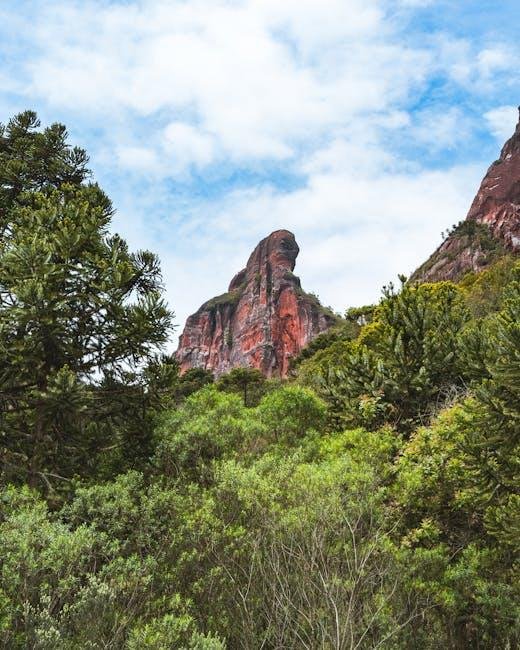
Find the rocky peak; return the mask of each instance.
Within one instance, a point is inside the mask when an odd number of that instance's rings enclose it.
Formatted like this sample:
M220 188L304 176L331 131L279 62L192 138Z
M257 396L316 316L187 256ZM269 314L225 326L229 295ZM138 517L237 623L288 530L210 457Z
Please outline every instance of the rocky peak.
M233 291L242 285L254 279L258 280L258 275L267 277L267 275L281 277L287 272L293 273L297 256L299 252L299 248L294 237L293 233L286 230L276 230L258 244L250 256L245 269L236 274L231 281L228 291Z
M274 273L282 274L287 270L291 272L294 270L296 259L299 253L299 248L294 237L293 233L286 230L277 230L271 234L259 243L249 258L246 268L246 275L260 271L270 267Z
M513 250L520 250L520 117L514 134L503 146L499 159L491 165L468 212L467 219L488 225L493 235L502 241L509 248Z
M245 268L233 277L227 293L207 301L196 313L189 317L180 339L177 355L182 371L195 367L212 370L217 376L235 367L249 367L258 368L268 376L286 376L291 358L316 336L330 327L337 320L334 315L322 307L316 298L302 291L299 280L293 273L299 249L293 234L286 230L279 230L272 233L258 244L250 256Z
M435 281L447 279L456 280L469 271L479 271L499 256L507 251L516 253L520 251L520 118L514 133L504 145L499 158L489 168L472 203L465 221L460 223L426 262L412 276L413 281Z
M520 154L520 105L518 108L519 118L513 135L505 144L502 150L501 154L501 158L507 159L508 155L515 153Z

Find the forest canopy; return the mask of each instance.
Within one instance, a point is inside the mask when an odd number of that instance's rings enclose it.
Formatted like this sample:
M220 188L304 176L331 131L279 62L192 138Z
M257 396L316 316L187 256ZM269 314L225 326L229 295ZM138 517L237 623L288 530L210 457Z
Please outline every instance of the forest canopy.
M222 650L226 648L422 649L511 648L520 646L520 261L505 253L480 274L469 274L459 281L385 287L379 304L349 311L334 332L319 338L297 358L288 381L268 380L252 369L237 369L216 381L208 371L194 369L180 376L175 359L165 353L174 317L165 302L158 258L148 251L131 252L123 239L111 231L112 204L89 174L87 153L69 145L66 128L57 124L42 129L36 115L28 110L0 127L0 466L0 648L172 650Z

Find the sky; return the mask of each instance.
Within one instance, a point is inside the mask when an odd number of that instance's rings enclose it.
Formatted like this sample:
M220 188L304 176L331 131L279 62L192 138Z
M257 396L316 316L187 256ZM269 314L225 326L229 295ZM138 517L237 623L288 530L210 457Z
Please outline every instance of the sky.
M43 1L3 0L0 4L0 123L23 109L36 109L44 125L58 121L67 125L72 143L87 148L93 175L113 201L116 211L113 227L135 249L149 248L161 257L167 300L175 312L178 336L186 318L206 300L224 292L259 240L280 227L294 231L301 250L295 270L306 290L315 292L324 304L338 311L379 300L381 288L400 273L409 274L441 243L441 232L464 218L483 174L515 127L520 99L519 0L149 0Z

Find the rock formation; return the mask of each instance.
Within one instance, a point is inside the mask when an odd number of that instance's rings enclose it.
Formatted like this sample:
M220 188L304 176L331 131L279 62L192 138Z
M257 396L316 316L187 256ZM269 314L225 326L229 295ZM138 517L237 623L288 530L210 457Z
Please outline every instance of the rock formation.
M301 289L300 282L293 272L299 249L293 234L285 230L277 230L261 241L250 256L246 268L235 275L229 286L228 292L203 304L197 312L189 317L179 341L177 356L182 372L194 367L208 369L218 376L236 367L250 367L259 369L267 376L285 377L288 371L290 359L299 353L306 344L337 321L337 317L322 306L314 296L307 294Z
M505 144L498 159L489 168L482 182L465 220L456 227L427 261L412 275L412 280L419 281L457 280L468 271L480 271L498 256L507 252L520 252L520 120L514 134Z

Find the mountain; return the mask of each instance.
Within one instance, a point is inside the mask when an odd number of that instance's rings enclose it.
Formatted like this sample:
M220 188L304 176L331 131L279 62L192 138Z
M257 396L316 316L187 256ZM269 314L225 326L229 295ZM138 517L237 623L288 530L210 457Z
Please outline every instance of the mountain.
M489 168L473 201L465 220L453 229L444 241L425 263L412 275L412 281L425 281L456 280L469 271L480 271L499 256L507 252L520 252L520 119L514 134L505 144L498 159Z
M250 256L245 268L232 279L227 292L204 303L197 312L188 318L176 354L182 372L192 368L208 369L218 376L236 367L250 367L259 369L268 377L285 377L288 371L290 359L295 356L314 338L337 322L338 317L321 305L316 297L303 291L299 279L293 273L299 249L293 234L286 230L277 230L261 241Z
M250 367L259 369L267 376L286 377L291 360L313 339L336 323L338 319L333 313L322 307L317 298L303 291L299 280L293 273L299 249L293 234L285 230L274 232L259 243L251 255L245 268L232 279L227 292L206 302L187 320L176 355L183 372L191 368L205 368L218 376L236 367ZM454 227L443 242L424 264L415 271L411 278L414 282L458 280L469 271L479 272L503 254L520 252L520 119L514 134L504 145L499 158L488 169L465 219Z

